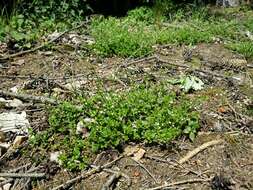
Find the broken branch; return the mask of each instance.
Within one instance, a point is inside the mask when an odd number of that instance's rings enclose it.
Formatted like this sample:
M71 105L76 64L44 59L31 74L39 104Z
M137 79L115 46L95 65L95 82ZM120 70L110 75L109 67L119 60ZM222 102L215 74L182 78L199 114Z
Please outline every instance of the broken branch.
M200 152L211 146L218 145L216 144L220 144L225 141L221 140L212 140L214 141L210 141L205 143L200 146L189 152L182 158L178 161L178 164L182 164L186 162L190 159L196 155Z
M82 27L89 22L87 20L81 23L81 24L77 26L67 30L61 33L61 34L47 42L45 42L38 46L28 50L19 52L17 53L8 55L4 57L0 57L0 60L6 60L16 57L26 54L34 52L41 49L46 46L54 42L60 38L67 33L72 32L70 31L76 30Z
M111 162L100 167L96 167L93 169L76 177L67 181L67 182L60 185L52 189L53 190L67 189L73 184L94 174L98 172L102 171L102 170L112 166L112 165L123 157L124 156L121 156L117 158Z
M180 67L188 69L192 68L191 67L185 64L173 63L170 62L166 60L161 59L160 57L156 56L157 61L160 61L158 62L169 64L173 66ZM227 79L228 77L224 75L220 74L205 70L199 69L195 69L192 71L194 71L207 74L213 76L220 78Z
M59 102L53 99L41 96L36 96L25 94L18 94L2 90L0 90L0 95L4 96L17 98L22 100L25 101L30 101L43 103L47 103L55 105L59 104Z
M15 178L43 178L47 175L44 173L0 173L1 178L2 177Z
M204 182L208 182L213 178L202 179L198 179L199 178L195 179L192 179L184 180L176 182L174 182L164 185L153 188L147 189L148 190L159 190L167 188L173 186L185 184L190 183L195 183Z

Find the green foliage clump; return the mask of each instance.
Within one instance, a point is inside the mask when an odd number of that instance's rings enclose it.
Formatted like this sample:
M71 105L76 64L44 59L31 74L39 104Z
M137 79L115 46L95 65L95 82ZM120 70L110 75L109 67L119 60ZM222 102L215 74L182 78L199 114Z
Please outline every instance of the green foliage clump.
M95 43L91 48L98 54L104 56L111 56L115 55L123 57L134 57L145 56L153 51L152 46L159 44L173 43L182 44L195 44L201 42L207 42L211 41L211 34L207 31L200 31L197 29L190 26L180 26L180 24L176 27L162 27L162 28L155 24L156 22L156 18L152 9L142 7L129 12L128 16L124 18L111 18L113 17L94 19L91 28L91 34L95 39Z
M122 18L105 18L95 19L91 27L91 33L95 40L96 41L92 48L98 54L105 56L111 56L115 55L125 57L132 57L145 56L153 51L152 47L157 44L168 44L168 43L193 45L199 43L205 42L208 43L213 42L214 39L220 39L228 44L239 41L245 43L248 41L242 31L253 33L252 20L248 15L241 21L233 17L219 16L212 15L207 8L185 7L169 12L165 5L162 11L157 13L157 8L168 2L158 2L153 9L143 7L130 11L126 17ZM234 49L240 53L240 48ZM251 55L247 52L247 56ZM168 7L174 7L169 5L168 5Z
M243 55L247 58L253 58L253 42L247 41L249 42L241 42L229 44L228 43L227 47Z
M55 31L60 31L65 30L75 23L79 22L83 17L84 13L88 10L88 5L85 1L79 0L68 1L50 0L36 0L32 1L24 0L19 1L15 0L7 3L12 3L16 5L9 5L9 7L13 7L13 10L9 10L6 16L3 11L2 15L0 19L0 39L1 41L10 39L17 44L15 48L18 50L23 49L30 48L37 43L40 37L46 35Z
M91 153L112 148L117 148L129 142L139 142L165 144L179 136L184 134L193 139L199 126L198 120L199 118L198 113L193 110L193 104L188 101L183 97L178 97L173 93L169 93L164 86L152 86L148 88L141 87L135 88L127 92L118 93L106 92L101 93L89 98L83 98L81 106L76 106L70 103L64 103L58 106L51 111L49 121L51 127L46 132L36 135L32 139L32 144L39 146L43 145L47 149L60 150L62 153L60 158L64 167L71 169L82 169L88 162ZM84 138L80 135L76 134L77 122L84 121L87 117L93 122L83 122L89 133L88 137Z
M95 51L97 53L103 56L110 56L117 55L123 57L127 57L129 56L136 57L145 55L151 52L152 48L151 45L155 43L152 35L150 35L150 31L145 31L145 24L141 22L136 23L127 21L121 21L115 18L109 18L102 21L93 22L91 34L95 39L96 43L92 47Z

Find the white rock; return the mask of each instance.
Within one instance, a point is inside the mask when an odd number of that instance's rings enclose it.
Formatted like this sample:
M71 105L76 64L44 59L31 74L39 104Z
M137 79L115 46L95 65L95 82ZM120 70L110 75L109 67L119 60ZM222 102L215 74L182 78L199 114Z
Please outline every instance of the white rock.
M1 114L0 115L0 130L4 132L12 132L20 134L28 134L28 128L30 127L30 123L29 122L26 118L26 113L24 110L21 114L13 112L5 112Z
M18 86L13 86L15 87L10 88L10 91L14 93L18 93Z
M61 161L59 160L59 156L60 156L62 152L61 151L58 151L50 153L50 160L51 162L55 162L61 165Z
M6 105L13 108L22 107L23 106L23 102L21 100L17 99L14 99L12 100Z
M3 185L2 190L10 190L12 185L11 183L6 183L8 184Z
M80 89L83 85L87 83L87 81L83 80L79 80L77 81L72 81L69 83L65 85L64 85L67 89L72 90L76 90Z
M5 107L8 107L15 108L23 106L23 102L21 100L17 99L9 100L5 100L4 98L0 98L0 103L4 104Z

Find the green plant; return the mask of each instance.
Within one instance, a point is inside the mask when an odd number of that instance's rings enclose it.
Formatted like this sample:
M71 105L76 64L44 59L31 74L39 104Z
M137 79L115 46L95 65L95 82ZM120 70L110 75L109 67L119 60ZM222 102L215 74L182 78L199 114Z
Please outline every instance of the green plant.
M242 54L246 57L249 58L253 58L253 42L247 41L249 42L241 42L229 44L228 43L227 47L237 52Z
M180 84L180 88L184 90L184 92L189 92L191 90L202 90L203 88L204 82L203 84L202 80L197 77L193 76L184 76L179 79L175 79L170 81L169 82L173 84Z
M123 57L129 57L127 56L135 57L142 56L148 54L152 51L152 46L155 42L152 35L151 36L149 30L144 22L138 22L134 19L138 19L138 18L131 16L133 19L129 20L129 19L123 20L112 18L97 20L93 21L91 32L92 36L94 37L96 42L91 48L97 53L103 56L110 56L117 55Z
M59 105L50 111L49 123L51 127L46 131L36 135L32 138L30 142L38 147L42 146L48 150L55 151L59 150L62 152L60 159L63 166L72 170L77 169L81 169L86 166L91 157L91 153L106 149L117 148L129 142L139 142L165 144L181 135L186 135L193 140L199 127L198 121L199 115L193 108L193 103L184 97L178 97L173 93L169 93L163 85L146 87L142 86L134 88L126 92L119 93L107 92L101 92L94 96L90 97L83 97L80 103L81 105L77 106L67 102ZM82 138L82 135L76 133L78 122L87 120L88 117L93 122L84 122L84 126L88 131L86 138Z

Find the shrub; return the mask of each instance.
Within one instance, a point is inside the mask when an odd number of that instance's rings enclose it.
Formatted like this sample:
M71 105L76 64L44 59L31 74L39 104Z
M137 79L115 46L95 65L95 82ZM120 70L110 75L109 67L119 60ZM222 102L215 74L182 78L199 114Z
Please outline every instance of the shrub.
M61 160L64 166L70 169L82 169L87 164L90 157L90 153L113 148L117 148L126 143L131 142L140 142L161 144L165 144L183 134L193 139L199 126L198 121L198 113L193 110L193 104L188 101L183 97L178 97L173 93L169 93L164 86L152 86L148 88L142 87L137 87L127 92L118 93L108 92L102 92L90 98L83 98L81 106L76 106L71 103L64 103L54 108L50 113L49 122L51 126L46 133L37 134L32 139L33 144L37 146L43 145L46 149L62 150ZM79 135L76 134L76 129L77 123L87 118L91 119L93 122L84 123L89 132L88 137L84 139Z

